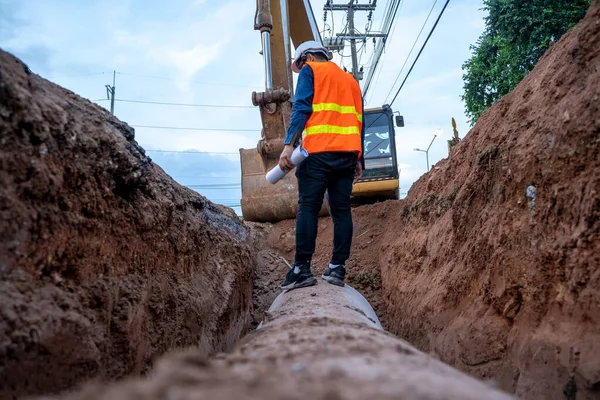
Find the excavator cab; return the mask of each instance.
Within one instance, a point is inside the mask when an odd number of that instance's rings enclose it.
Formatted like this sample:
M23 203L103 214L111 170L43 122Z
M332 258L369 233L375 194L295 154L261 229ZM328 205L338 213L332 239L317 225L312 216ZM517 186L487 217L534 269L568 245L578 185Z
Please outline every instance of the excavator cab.
M364 149L365 168L362 176L353 187L352 195L354 203L362 203L390 199L399 199L399 174L396 150L394 119L394 113L388 105L377 108L365 109L364 114L364 124L365 128ZM396 124L402 127L404 123L402 116L396 116Z

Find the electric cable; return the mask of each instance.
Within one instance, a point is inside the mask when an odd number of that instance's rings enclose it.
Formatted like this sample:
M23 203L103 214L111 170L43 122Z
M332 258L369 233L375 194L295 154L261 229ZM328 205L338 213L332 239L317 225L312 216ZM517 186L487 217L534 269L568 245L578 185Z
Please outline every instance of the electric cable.
M372 97L372 91L370 95L369 90L372 85L374 86L378 83L381 73L382 68L378 68L386 45L388 45L395 31L396 24L395 20L397 13L401 10L404 0L391 0L386 4L386 8L384 13L385 17L379 30L386 35L386 36L378 41L376 49L374 48L373 59L370 63L371 66L367 75L367 77L363 86L363 95L366 97L369 93L367 103ZM394 31L391 32L393 27Z
M143 104L168 105L171 106L201 107L216 108L255 108L254 106L246 105L248 106L242 105L225 105L203 104L179 103L164 102L148 101L139 100L121 99L115 99L116 102L138 103Z
M394 97L390 103L390 107L393 104L400 92L413 69L415 65L426 45L429 39L435 30L450 0L447 0L445 4L433 26L424 43L416 57L412 65L399 88Z
M121 75L137 77L152 79L172 81L186 82L200 84L220 86L238 87L249 88L260 88L260 86L253 86L232 84L204 81L187 80L170 78L157 76L138 74L132 73L118 72L117 70L116 74Z
M386 103L391 94L407 63L420 37L438 1L439 0L435 0L421 28L402 66L394 82L390 87L390 89L386 97L385 101Z
M229 152L219 152L203 151L181 150L183 151L175 150L170 150L154 149L150 150L145 148L145 152L169 153L175 153L194 154L198 154L231 155L239 155L239 153Z
M159 126L147 125L136 125L132 124L129 126L140 128L160 129L175 130L203 131L214 131L237 132L260 132L260 129L237 129L215 128L200 128L178 127Z

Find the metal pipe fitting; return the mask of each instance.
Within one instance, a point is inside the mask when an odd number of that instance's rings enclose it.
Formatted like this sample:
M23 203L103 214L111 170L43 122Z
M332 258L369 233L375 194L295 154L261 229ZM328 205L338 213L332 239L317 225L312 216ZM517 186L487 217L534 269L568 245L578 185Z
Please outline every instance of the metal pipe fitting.
M271 103L282 103L290 99L290 92L282 88L274 90L268 90L264 92L253 92L252 97L252 102L254 106L264 106Z
M257 7L255 15L255 22L254 29L262 32L266 31L270 32L273 26L272 16L270 12L270 0L257 0Z
M262 44L263 56L265 67L265 89L268 91L273 89L273 75L271 61L270 36L270 29L261 31Z

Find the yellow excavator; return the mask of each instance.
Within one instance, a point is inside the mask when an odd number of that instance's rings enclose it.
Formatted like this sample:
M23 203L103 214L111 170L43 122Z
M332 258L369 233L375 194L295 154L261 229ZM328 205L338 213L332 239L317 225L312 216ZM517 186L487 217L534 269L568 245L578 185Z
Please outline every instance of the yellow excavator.
M274 186L265 179L266 173L278 163L290 118L293 98L293 87L291 41L295 47L308 40L322 41L309 0L257 0L254 29L260 31L265 69L265 92L252 92L253 105L259 107L262 125L261 137L255 149L240 149L242 180L242 190L241 207L244 220L259 222L275 222L296 217L298 196L296 176L293 172L288 174ZM365 138L365 169L362 178L354 185L352 195L355 202L371 202L379 200L399 198L399 173L397 163L394 122L399 126L404 126L403 117L393 112L389 106L364 110ZM319 215L328 215L328 210L325 203Z

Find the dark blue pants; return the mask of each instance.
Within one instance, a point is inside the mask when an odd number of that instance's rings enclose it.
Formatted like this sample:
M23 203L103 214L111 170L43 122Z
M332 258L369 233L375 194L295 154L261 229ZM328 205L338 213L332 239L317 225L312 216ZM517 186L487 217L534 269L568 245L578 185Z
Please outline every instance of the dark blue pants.
M298 179L299 205L296 222L296 244L295 265L310 262L314 253L318 228L318 214L322 206L325 192L327 189L329 200L329 206L334 225L333 253L331 263L337 265L344 265L350 254L353 230L350 199L357 162L357 154L349 152L327 152L310 154L296 169L296 175Z

